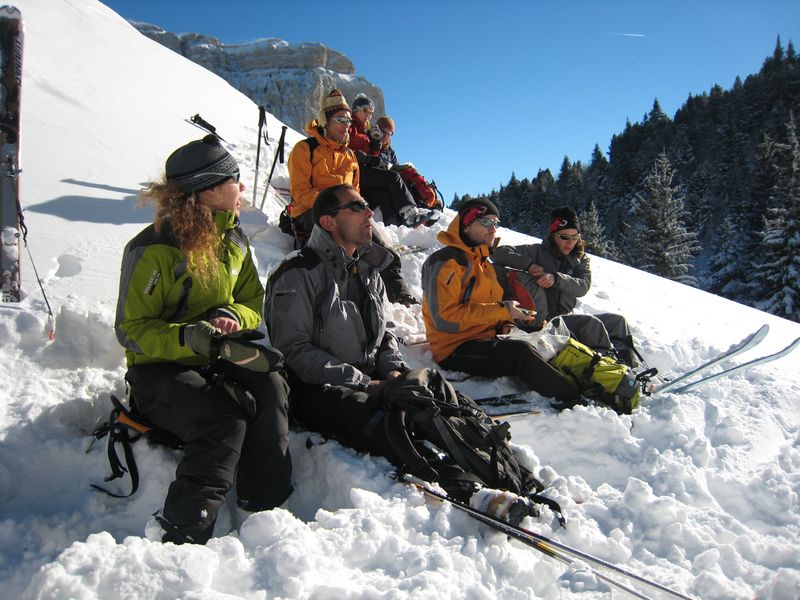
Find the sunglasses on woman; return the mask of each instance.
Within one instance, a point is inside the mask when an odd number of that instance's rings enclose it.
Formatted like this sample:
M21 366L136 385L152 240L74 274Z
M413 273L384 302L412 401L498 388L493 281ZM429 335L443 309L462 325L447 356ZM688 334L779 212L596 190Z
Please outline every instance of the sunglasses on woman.
M576 234L571 235L563 234L556 234L558 238L559 238L563 241L576 241L580 239L582 234L578 233Z
M349 126L353 121L351 118L338 116L337 117L333 117L332 120L340 124L347 125Z

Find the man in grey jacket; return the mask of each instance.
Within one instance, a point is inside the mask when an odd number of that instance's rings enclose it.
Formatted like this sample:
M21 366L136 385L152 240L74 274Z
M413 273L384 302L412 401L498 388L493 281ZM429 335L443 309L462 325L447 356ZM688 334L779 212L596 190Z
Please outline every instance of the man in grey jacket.
M264 307L264 316L272 344L284 354L291 388L290 403L292 417L304 426L336 439L355 449L383 455L391 460L395 457L384 438L383 427L369 427L380 406L379 395L384 383L408 371L384 311L385 290L379 272L393 260L387 249L372 243L372 212L353 186L343 184L327 188L318 195L313 206L314 226L306 247L286 259L269 278Z

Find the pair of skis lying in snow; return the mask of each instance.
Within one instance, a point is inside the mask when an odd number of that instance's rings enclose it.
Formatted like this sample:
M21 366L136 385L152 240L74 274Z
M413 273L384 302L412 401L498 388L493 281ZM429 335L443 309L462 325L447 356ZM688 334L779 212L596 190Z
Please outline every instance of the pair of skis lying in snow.
M754 348L765 339L769 331L769 327L766 323L756 331L750 334L737 343L698 366L666 382L656 386L650 395L657 395L665 392L678 393L684 393L700 385L746 371L756 366L770 362L786 356L800 346L800 338L796 339L784 348L774 353L758 357L743 363L726 368L721 371L703 376L707 372L725 361ZM534 411L524 409L529 403L522 393L511 393L499 396L480 398L476 400L491 416L509 416L515 414L528 414ZM688 381L697 376L702 376L692 381Z

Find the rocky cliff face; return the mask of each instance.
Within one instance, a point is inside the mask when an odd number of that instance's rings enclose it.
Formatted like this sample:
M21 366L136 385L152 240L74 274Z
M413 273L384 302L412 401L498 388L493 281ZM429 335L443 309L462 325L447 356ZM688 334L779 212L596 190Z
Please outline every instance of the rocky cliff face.
M146 36L217 74L276 117L294 129L303 132L308 121L316 116L323 96L334 88L339 88L350 102L360 91L369 96L375 104L377 115L385 114L383 93L381 89L355 74L355 67L348 57L319 43L290 44L280 39L270 38L244 44L226 45L215 38L195 33L176 35L155 25L133 22L133 26Z

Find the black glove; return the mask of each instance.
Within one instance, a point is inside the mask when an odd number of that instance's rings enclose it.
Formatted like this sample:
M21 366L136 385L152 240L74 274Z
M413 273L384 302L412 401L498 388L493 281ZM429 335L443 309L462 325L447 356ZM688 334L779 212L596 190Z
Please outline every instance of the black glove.
M368 134L372 140L381 141L383 133L378 125L373 125L369 130Z
M279 350L254 342L265 338L264 334L257 330L242 330L225 335L221 340L219 346L219 358L230 362L243 368L258 372L267 373L283 368L283 355Z
M210 323L206 321L199 321L199 322L185 326L183 334L185 343L197 354L206 357L212 358L212 347L215 341L219 336L219 331Z

